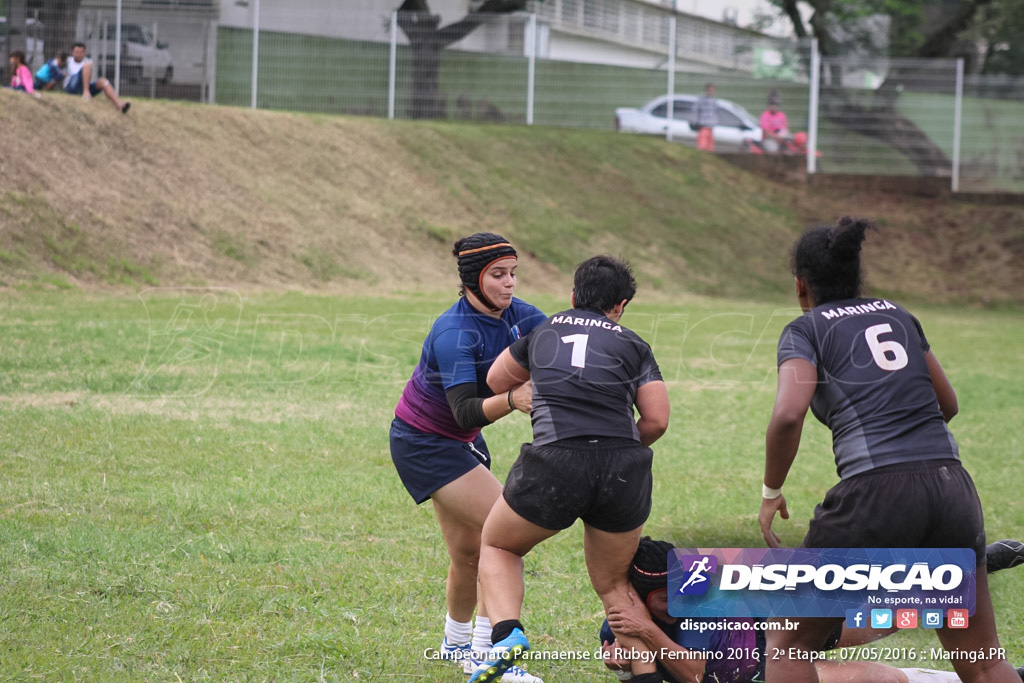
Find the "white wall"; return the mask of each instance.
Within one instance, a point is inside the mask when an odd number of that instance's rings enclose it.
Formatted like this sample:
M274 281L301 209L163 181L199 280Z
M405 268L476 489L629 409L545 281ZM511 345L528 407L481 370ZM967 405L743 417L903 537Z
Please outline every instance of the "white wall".
M642 68L665 68L667 58L665 54L630 48L626 46L601 42L552 30L549 39L550 50L547 56L555 60L559 60ZM677 69L700 72L712 72L716 69L706 64L686 62L682 60L677 60Z
M401 4L401 0L346 0L342 3L335 0L259 0L261 28L285 32L366 40L377 40L386 39L388 32L388 22L391 15ZM253 11L257 0L221 0L221 25L248 29L253 25ZM470 0L430 0L430 7L433 13L442 15L443 25L456 20L467 14Z

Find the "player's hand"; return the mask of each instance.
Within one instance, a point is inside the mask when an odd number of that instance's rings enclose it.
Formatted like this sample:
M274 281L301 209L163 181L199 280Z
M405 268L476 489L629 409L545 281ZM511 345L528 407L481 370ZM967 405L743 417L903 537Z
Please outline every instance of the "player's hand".
M630 603L615 605L610 608L607 614L609 625L615 633L631 637L642 638L646 628L653 622L646 606L640 601L639 596L631 589L628 593Z
M529 380L520 385L513 390L513 398L516 408L520 411L529 414L532 408L532 381Z
M606 641L602 642L602 660L608 668L614 671L631 671L630 659L620 656L625 654L624 650L618 646L617 641L614 640L610 642Z
M780 539L771 527L777 512L782 519L788 519L789 515L785 497L781 494L773 499L762 498L762 502L758 518L763 537L769 547L776 548L780 547Z

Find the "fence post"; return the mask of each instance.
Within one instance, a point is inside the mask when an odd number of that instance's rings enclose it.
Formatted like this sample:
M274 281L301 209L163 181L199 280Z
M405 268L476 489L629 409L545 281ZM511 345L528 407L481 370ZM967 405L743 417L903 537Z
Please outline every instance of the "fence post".
M677 17L673 14L669 19L668 56L667 92L668 98L666 116L667 117L666 132L666 141L673 141L672 130L674 118L674 96L676 63L677 43Z
M954 133L951 183L951 188L954 193L959 191L962 117L964 68L964 58L957 59L954 123Z
M818 49L818 41L815 37L811 42L810 77L809 88L808 139L806 163L807 173L813 175L816 171L817 144L818 134L818 117L820 82L820 55Z
M538 40L537 37L537 18L536 14L530 14L527 26L527 43L526 47L528 56L528 68L526 118L526 125L533 125L534 121L535 91L535 79L536 61Z
M251 90L251 109L257 109L258 84L259 48L259 36L260 0L253 0L253 42L252 65Z
M150 98L156 98L156 82L157 78L156 69L154 68L151 74L150 85ZM153 46L156 47L158 43L158 22L154 21L153 23L152 30ZM141 79L141 72L140 77Z
M120 93L121 58L122 34L122 18L123 0L117 0L116 7L115 38L114 88L116 92ZM84 89L88 89L89 84L84 84Z
M388 99L388 119L394 119L395 115L396 83L397 59L397 47L398 15L396 10L391 17L389 41L390 42L389 55Z

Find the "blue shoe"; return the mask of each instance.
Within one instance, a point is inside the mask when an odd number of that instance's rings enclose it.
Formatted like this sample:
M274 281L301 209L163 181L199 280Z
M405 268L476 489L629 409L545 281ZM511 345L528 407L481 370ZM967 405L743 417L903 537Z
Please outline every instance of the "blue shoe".
M445 636L439 649L441 659L456 662L462 669L465 674L471 673L473 669L474 663L472 656L471 644L454 645L449 643Z
M537 677L531 676L514 665L530 647L528 641L521 629L515 628L511 634L501 641L494 644L488 653L486 660L477 663L467 683L496 683L502 680L506 672L514 667L532 679Z

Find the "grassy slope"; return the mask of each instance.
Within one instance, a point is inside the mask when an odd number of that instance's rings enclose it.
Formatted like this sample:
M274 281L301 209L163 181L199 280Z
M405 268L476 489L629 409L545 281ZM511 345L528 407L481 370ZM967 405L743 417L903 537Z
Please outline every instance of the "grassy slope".
M522 277L534 290L562 291L573 264L599 250L620 254L634 262L646 288L773 300L788 291L785 261L791 239L803 226L850 213L878 216L886 229L870 249L871 278L899 295L936 300L1024 301L1022 207L988 207L791 188L751 175L681 146L613 133L542 128L433 124L303 115L138 100L126 118L105 104L50 94L38 101L5 91L0 96L4 161L0 169L0 280L6 285L47 284L93 287L199 284L402 293L449 288L453 281L448 247L455 236L477 230L499 231L514 239L525 255Z

